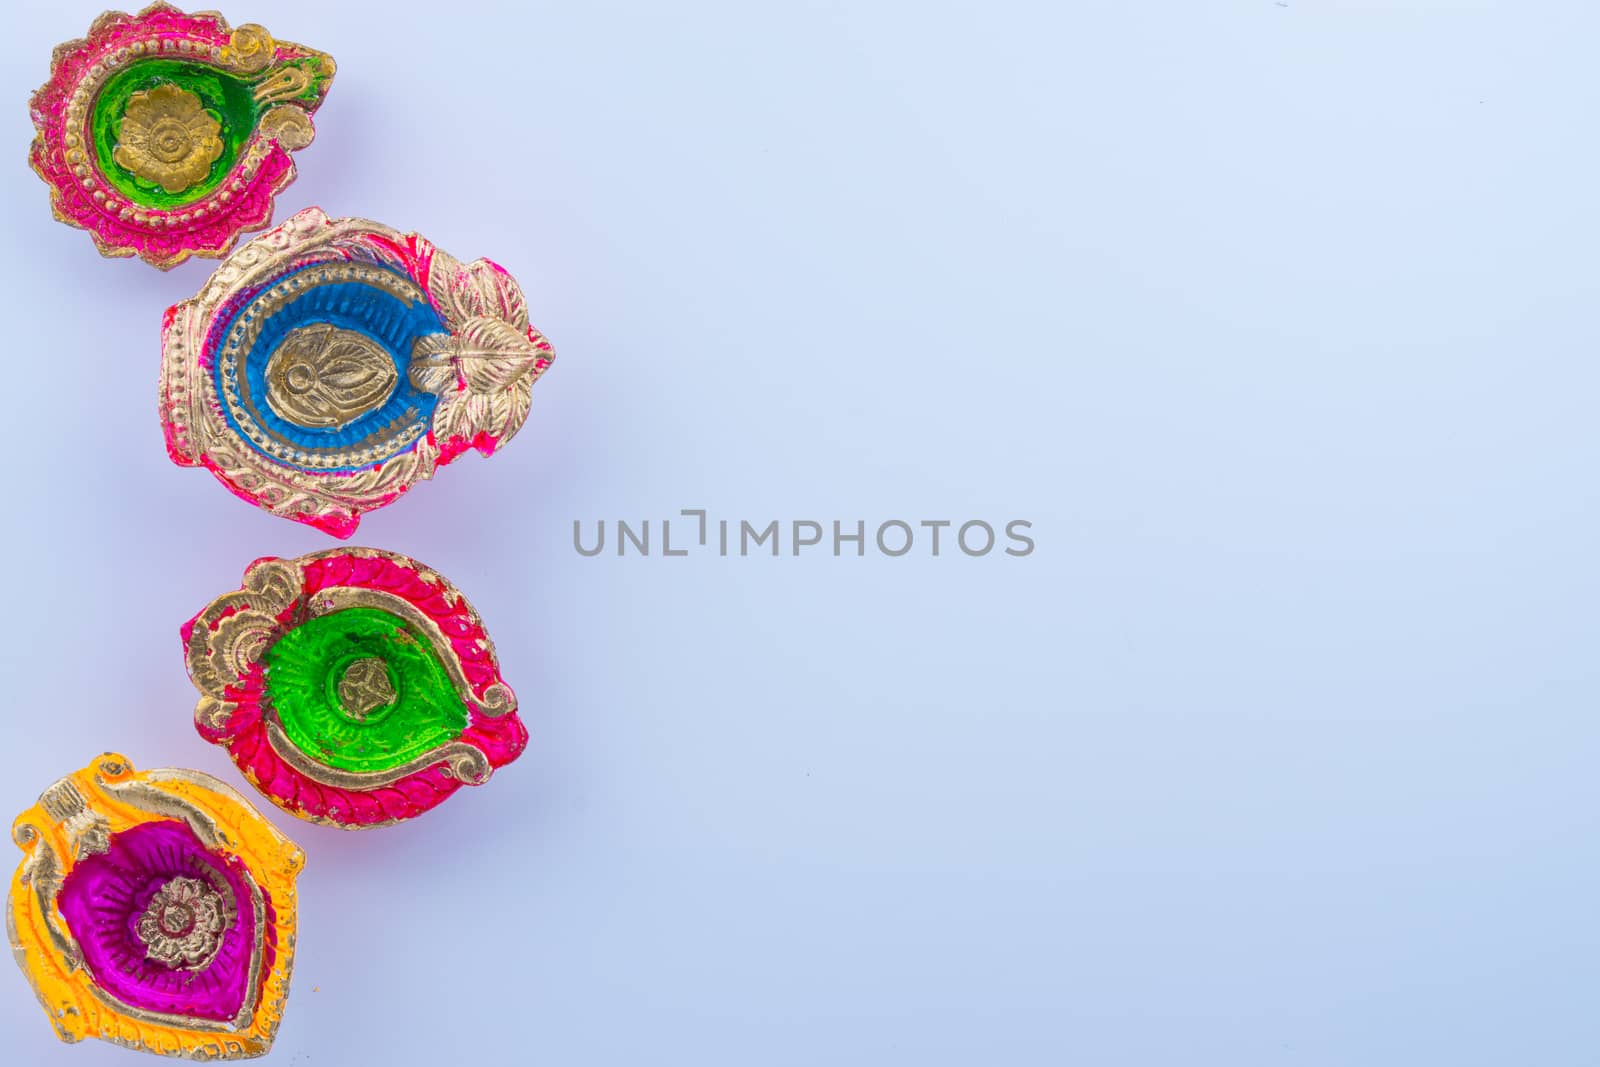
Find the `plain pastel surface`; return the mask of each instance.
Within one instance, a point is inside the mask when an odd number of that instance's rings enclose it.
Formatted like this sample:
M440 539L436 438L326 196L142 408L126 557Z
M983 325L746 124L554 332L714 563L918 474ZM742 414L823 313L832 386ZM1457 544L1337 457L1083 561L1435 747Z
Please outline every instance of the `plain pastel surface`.
M294 991L271 1063L619 1064L1580 1065L1600 1056L1597 818L1597 431L1594 4L1428 0L1006 3L254 3L225 12L334 55L340 71L278 217L309 204L420 231L460 258L491 256L517 275L557 353L522 435L491 461L469 456L363 523L355 542L410 553L454 579L484 615L534 738L522 760L410 826L350 835L270 814L307 849ZM3 48L4 282L9 328L0 810L15 811L102 749L242 780L193 730L176 628L255 558L331 547L329 537L255 511L165 456L154 408L160 313L206 279L202 260L168 273L96 256L87 236L51 221L44 187L25 167L27 94L45 79L51 46L84 32L101 3L57 0L8 7ZM580 557L571 525L673 517L686 507L736 521L1031 520L1033 555ZM111 1046L60 1047L18 972L0 969L0 1036L9 1064L136 1063Z

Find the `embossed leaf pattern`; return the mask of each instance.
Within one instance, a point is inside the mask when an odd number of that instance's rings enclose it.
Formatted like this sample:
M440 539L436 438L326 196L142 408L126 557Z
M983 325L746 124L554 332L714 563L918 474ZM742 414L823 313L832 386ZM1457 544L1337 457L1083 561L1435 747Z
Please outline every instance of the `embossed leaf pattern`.
M452 357L455 347L455 339L449 335L433 334L419 339L413 351L408 377L417 388L437 394L443 394L447 387L456 382L457 374Z
M480 259L468 266L444 252L434 249L429 278L430 297L443 312L453 329L458 329L473 317L482 316L501 319L524 333L529 325L526 301L519 285L502 269L489 261Z
M498 444L502 445L511 439L525 423L531 404L533 378L529 376L524 378L503 394L502 409L496 416L496 420L502 428L498 435Z
M322 351L322 364L318 377L318 384L322 390L348 394L353 405L368 406L387 394L395 379L391 362L371 358L368 347L347 338L335 338Z
M471 315L473 310L466 302L469 298L463 291L462 279L465 272L464 266L454 257L430 244L425 247L432 252L429 261L429 282L428 286L430 299L449 325L453 326Z
M525 328L519 330L508 322L477 316L468 321L459 332L457 350L462 375L469 390L480 393L489 393L509 386L533 370L541 353L528 338Z
M434 418L434 434L439 441L463 440L475 443L486 452L516 433L529 411L532 382L553 357L547 342L529 327L526 300L519 285L501 268L484 259L467 266L435 248L432 252L429 293L454 333L449 343L438 341L417 348L410 371L411 382L442 397Z
M384 402L399 378L393 363L384 350L362 334L323 323L300 328L289 335L267 364L268 401L282 416L304 427L333 427L345 424Z
M463 389L453 389L445 395L435 412L433 430L436 439L443 442L458 438L471 440L487 414L487 398L469 392Z
M498 266L486 260L478 260L468 269L477 290L481 295L483 314L498 317L525 334L529 326L529 318L525 296L520 287L511 276Z

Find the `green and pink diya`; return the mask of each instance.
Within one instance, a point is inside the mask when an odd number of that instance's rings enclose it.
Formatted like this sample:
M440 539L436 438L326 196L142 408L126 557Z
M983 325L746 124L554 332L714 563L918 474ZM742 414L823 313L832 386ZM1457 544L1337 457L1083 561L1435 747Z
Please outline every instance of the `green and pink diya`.
M365 829L416 817L444 801L463 785L479 785L521 753L528 742L513 692L502 680L494 648L477 612L446 578L405 556L370 548L332 549L291 560L268 558L252 563L239 590L216 598L181 630L190 677L201 694L194 715L201 737L224 748L241 772L276 805L302 818L348 829Z
M52 209L59 220L88 231L102 254L115 257L136 255L165 270L193 255L214 257L226 254L241 233L269 223L275 197L296 175L290 153L312 143L312 118L334 80L335 64L326 54L275 38L257 24L232 28L216 13L189 15L160 2L133 16L109 11L94 22L86 38L61 45L54 52L50 78L33 96L29 107L36 130L29 163L50 187Z

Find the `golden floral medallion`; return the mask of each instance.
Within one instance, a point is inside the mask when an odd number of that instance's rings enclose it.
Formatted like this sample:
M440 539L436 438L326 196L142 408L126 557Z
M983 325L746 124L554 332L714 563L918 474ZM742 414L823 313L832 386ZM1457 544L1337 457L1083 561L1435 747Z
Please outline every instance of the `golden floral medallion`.
M206 110L198 95L167 82L132 95L126 106L113 155L115 162L138 177L160 185L167 193L178 193L205 179L225 148L219 135L223 124Z

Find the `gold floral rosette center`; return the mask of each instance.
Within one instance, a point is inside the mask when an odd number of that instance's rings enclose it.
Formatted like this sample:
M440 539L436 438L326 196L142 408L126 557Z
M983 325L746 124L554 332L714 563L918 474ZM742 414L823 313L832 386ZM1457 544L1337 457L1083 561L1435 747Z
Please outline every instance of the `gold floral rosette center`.
M159 185L168 193L178 193L203 180L223 151L220 121L207 111L198 96L173 84L164 84L132 94L126 106L112 158L135 176Z

